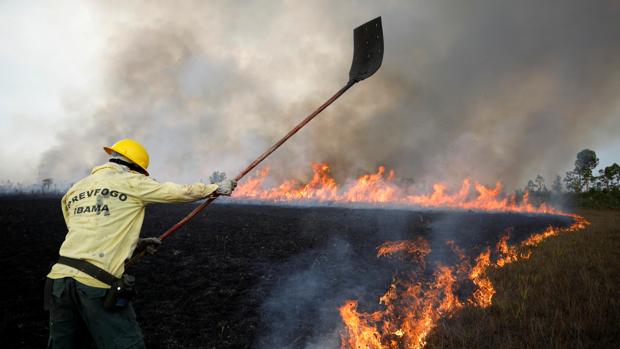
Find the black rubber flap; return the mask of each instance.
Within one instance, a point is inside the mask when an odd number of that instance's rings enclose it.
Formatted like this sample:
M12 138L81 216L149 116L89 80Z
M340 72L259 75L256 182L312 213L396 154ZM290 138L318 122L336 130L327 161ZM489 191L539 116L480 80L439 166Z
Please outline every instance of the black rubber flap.
M349 76L350 81L355 82L363 80L373 75L380 67L382 63L384 47L381 17L378 17L358 27L354 31L354 49L353 60Z

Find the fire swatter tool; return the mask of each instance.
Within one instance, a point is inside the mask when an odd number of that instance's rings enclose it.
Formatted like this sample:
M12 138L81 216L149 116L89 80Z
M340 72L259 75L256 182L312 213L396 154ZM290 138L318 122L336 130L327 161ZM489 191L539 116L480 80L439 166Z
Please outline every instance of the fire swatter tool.
M354 29L354 46L353 59L349 74L349 80L341 89L293 128L282 138L263 153L255 160L239 173L234 179L239 181L252 170L315 117L335 101L355 84L371 76L380 68L383 59L384 47L381 17L378 17ZM162 240L167 238L186 224L200 212L217 199L217 196L212 196L198 206L182 219L158 237ZM131 265L142 255L137 255L126 264Z

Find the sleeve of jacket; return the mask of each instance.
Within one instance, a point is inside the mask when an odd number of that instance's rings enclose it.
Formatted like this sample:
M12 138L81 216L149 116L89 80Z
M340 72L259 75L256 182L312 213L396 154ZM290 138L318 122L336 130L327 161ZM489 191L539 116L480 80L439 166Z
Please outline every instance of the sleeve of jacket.
M132 185L133 194L146 203L172 203L191 202L202 199L216 191L218 187L216 184L205 184L200 182L192 184L178 184L170 182L161 183L146 176L137 176Z
M65 223L68 227L68 211L67 204L66 200L67 196L66 194L62 197L61 202L61 207Z

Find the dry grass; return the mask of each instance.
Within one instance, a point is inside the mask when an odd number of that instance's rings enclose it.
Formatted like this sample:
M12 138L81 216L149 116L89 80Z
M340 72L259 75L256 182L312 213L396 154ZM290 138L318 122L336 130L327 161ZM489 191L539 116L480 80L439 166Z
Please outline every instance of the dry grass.
M492 306L485 309L477 308L467 308L442 322L428 338L428 348L620 348L620 210L599 211L585 209L580 213L593 223L584 230L548 239L535 248L529 260L523 260L488 273L497 291Z

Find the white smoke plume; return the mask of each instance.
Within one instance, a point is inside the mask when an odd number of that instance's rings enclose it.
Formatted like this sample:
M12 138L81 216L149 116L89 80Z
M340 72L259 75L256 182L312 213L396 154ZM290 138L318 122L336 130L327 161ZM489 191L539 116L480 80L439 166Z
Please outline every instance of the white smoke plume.
M101 147L124 137L136 138L149 149L152 159L150 171L157 179L188 181L207 178L216 169L234 175L346 82L352 54L352 28L379 15L383 17L385 41L385 63L376 75L352 89L267 161L277 176L305 176L312 160L330 162L338 179L356 176L383 164L396 170L397 175L421 181L441 179L454 183L468 176L491 185L498 179L514 187L541 172L549 181L570 168L577 152L585 147L595 149L608 143L620 132L620 20L620 4L616 1L475 1L330 2L254 1L168 1L101 2L98 7L109 34L104 54L105 94L92 97L97 106L58 133L58 144L46 153L40 165L40 175L72 181L86 174L90 167L106 159Z

